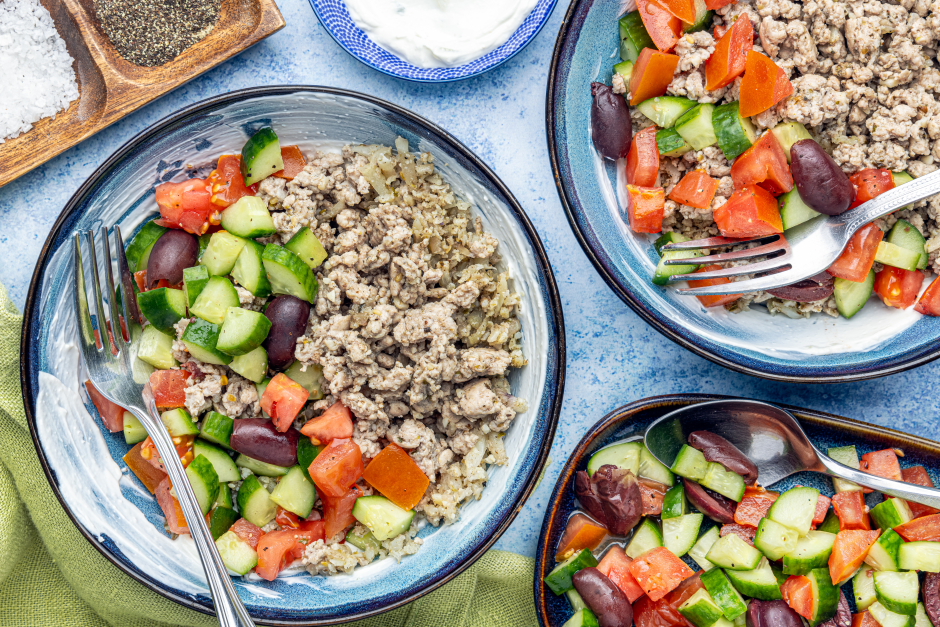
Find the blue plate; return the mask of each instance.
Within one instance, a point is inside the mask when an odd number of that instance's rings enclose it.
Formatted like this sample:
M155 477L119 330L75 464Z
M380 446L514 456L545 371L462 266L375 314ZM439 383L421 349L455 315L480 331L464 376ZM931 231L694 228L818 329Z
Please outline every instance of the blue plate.
M418 82L447 82L465 79L485 72L505 62L524 48L538 33L549 19L557 0L539 0L533 10L512 36L501 46L472 62L459 66L443 68L422 68L411 64L373 42L352 20L343 0L310 0L313 9L322 24L335 41L350 54L366 65L391 76Z
M653 327L682 346L714 362L744 373L777 380L801 382L837 382L879 377L923 364L940 356L940 319L921 316L911 309L904 311L887 308L875 297L851 321L818 314L809 319L792 320L783 315L770 316L762 306L754 306L752 311L732 315L720 307L706 311L694 297L678 296L673 289L653 285L651 280L657 259L650 236L633 234L620 216L623 182L618 183L614 163L603 159L594 150L590 135L591 81L610 83L613 64L619 61L617 21L620 3L607 0L575 0L570 6L557 39L549 79L547 99L547 128L549 151L559 193L573 231L595 267L619 297Z
M561 405L565 358L561 306L551 269L535 230L511 193L487 167L445 131L401 108L369 97L335 89L291 86L242 90L198 103L153 125L110 157L71 198L44 245L28 295L22 339L22 381L29 426L50 484L79 530L114 564L151 589L195 610L212 613L208 590L190 538L173 541L163 532L163 517L155 501L120 460L128 449L122 435L105 431L81 385L86 378L77 347L72 285L71 233L117 223L127 235L156 213L153 189L160 182L190 178L190 168L212 163L220 154L238 152L255 127L271 123L283 138L308 150L362 143L392 145L397 135L405 137L414 151L427 151L459 195L468 200L500 242L503 258L523 299L520 316L528 365L512 375L513 394L529 399L530 410L518 416L504 438L510 464L490 471L484 498L462 507L459 521L451 526L423 528L424 547L412 557L375 562L348 575L314 578L304 573L270 582L236 577L236 587L256 621L270 625L328 625L372 615L404 604L452 579L489 548L509 525L537 481L550 447Z

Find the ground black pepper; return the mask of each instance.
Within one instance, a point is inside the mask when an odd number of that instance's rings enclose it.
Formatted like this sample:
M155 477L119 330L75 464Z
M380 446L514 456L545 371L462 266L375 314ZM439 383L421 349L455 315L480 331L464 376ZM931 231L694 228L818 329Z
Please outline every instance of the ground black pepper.
M218 21L222 0L94 0L96 14L104 32L122 57L135 64L149 67L161 65L173 59L186 49L206 36Z

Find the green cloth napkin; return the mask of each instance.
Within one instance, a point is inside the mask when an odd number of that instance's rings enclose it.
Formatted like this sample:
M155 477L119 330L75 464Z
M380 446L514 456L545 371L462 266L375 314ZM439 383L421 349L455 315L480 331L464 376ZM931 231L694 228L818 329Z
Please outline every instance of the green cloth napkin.
M116 568L81 535L61 507L48 484L33 445L25 419L19 372L19 347L22 318L0 284L0 624L5 626L42 627L137 627L218 625L216 618L189 610L152 592ZM450 583L403 608L352 624L358 627L514 627L537 625L532 596L533 560L519 555L492 550Z

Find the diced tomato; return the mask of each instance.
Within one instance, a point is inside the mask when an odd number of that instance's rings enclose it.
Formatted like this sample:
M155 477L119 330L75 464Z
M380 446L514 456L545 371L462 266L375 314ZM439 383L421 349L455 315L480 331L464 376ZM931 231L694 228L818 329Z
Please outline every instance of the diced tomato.
M369 484L384 496L403 509L409 510L415 507L424 496L429 485L429 478L404 449L391 442L375 456L364 470L363 477Z
M760 520L766 516L768 510L779 495L777 492L772 492L750 486L745 489L745 493L742 499L736 507L734 515L734 521L739 525L756 528L759 524Z
M713 212L715 223L722 235L733 238L741 238L758 237L783 232L777 200L768 191L758 186L749 186L734 192L727 202Z
M301 520L297 515L279 506L277 506L275 521L281 528L299 528Z
M662 598L657 601L653 601L648 597L644 595L633 604L633 619L636 627L686 627L690 625L677 610L666 598Z
M243 518L241 518L229 529L241 539L248 544L254 549L257 549L260 539L265 535L261 528Z
M304 169L306 162L304 155L296 145L281 146L281 153L284 169L276 172L271 176L291 180Z
M340 439L334 439L326 448L321 451L310 465L308 471L316 486L329 496L334 497L344 497L349 490L362 476L364 470L361 451L358 445L352 440Z
M356 500L364 494L355 486L340 497L333 497L318 489L318 494L323 504L323 520L325 524L325 531L326 538L331 538L356 522L352 513Z
M239 199L245 196L254 196L257 191L257 184L250 187L245 186L241 170L241 155L222 155L219 159L217 167L209 176L207 181L211 194L210 203L225 208L233 204Z
M720 530L720 536L723 537L732 534L736 535L748 544L753 546L756 533L756 528L734 523L729 523L722 526Z
M636 5L643 23L654 44L660 51L667 52L674 48L682 32L682 22L673 15L657 0L637 0ZM634 75L640 66L639 59L634 68ZM674 67L669 73L669 79L666 84L670 82ZM631 78L631 93L635 93L632 88L633 82ZM635 104L640 101L631 100L631 104ZM640 59L644 56L641 50ZM675 61L678 63L678 56Z
M794 184L785 153L772 133L768 131L759 140L736 159L731 168L731 175L735 189L741 189L754 185L759 185L775 196L782 194L791 190Z
M691 24L695 22L696 12L694 0L659 0L660 4L671 14L680 20L687 23Z
M569 519L555 555L556 561L560 562L583 549L594 550L607 535L607 529L582 514L576 514Z
M650 599L656 601L662 598L694 573L684 562L664 547L657 547L647 551L636 558L630 565L630 572Z
M629 104L634 105L647 99L664 95L678 65L679 59L677 55L659 51L644 47L640 52L630 79L629 87L631 99ZM640 0L640 2L648 2L655 4L652 0Z
M289 429L309 397L309 392L299 384L282 373L278 373L272 378L261 397L260 404L262 410L270 416L278 432L285 432Z
M929 475L923 466L915 466L902 469L902 480L905 482L928 487L935 487ZM911 501L907 501L914 518L938 513L937 509Z
M705 5L708 10L716 10L725 6L736 3L737 0L705 0ZM716 26L716 30L720 27Z
M940 541L940 513L917 518L907 522L894 528L895 531L908 541Z
M925 277L924 273L918 270L908 270L885 265L875 276L874 292L881 298L885 305L904 310L915 304Z
M879 623L874 619L870 613L866 609L866 611L852 615L852 623L851 627L881 627Z
M881 531L873 530L869 531L861 530L843 530L837 534L828 563L831 577L833 584L840 585L860 567L870 548L879 537Z
M139 291L142 292L147 291L146 278L147 270L140 270L133 274L135 282Z
M141 456L141 450L144 442L139 442L128 451L123 458L128 467L141 482L150 493L154 494L157 487L162 480L167 477L166 473L152 464Z
M733 294L729 295L717 295L695 296L705 308L711 307L722 306L733 302L740 298L743 294ZM718 278L698 280L688 280L687 283L691 288L721 285L731 283L731 279L726 278ZM713 264L701 267L695 272L709 272L723 268L717 264Z
M934 316L940 316L940 277L936 277L931 283L920 298L914 308L919 314Z
M656 233L661 232L665 206L665 195L664 188L658 187L639 187L632 185L627 185L628 201L628 219L631 230L640 233Z
M85 380L85 387L95 407L98 412L105 427L111 432L118 432L123 430L123 417L125 409L118 405L111 402L98 392L90 380Z
M747 54L744 74L740 86L739 114L743 117L748 117L757 115L769 109L793 93L793 87L784 71L765 55L751 50Z
M179 458L184 468L188 466L194 458L193 448L195 436L191 435L175 436L171 438L175 447ZM165 468L155 444L152 439L148 436L141 444L140 454L143 459L149 463L155 468L162 472L166 472Z
M875 223L870 223L862 228L853 235L842 254L827 271L833 276L856 282L861 282L865 280L873 265L878 246L882 240L884 235L880 228Z
M220 220L219 207L211 203L211 192L209 183L203 179L192 179L178 183L163 183L157 186L155 190L156 201L160 209L161 217L159 224L174 228L180 228L196 235L204 234L211 224L219 224Z
M661 514L662 510L664 497L667 490L668 486L652 480L641 478L638 481L641 494L644 516L657 516Z
M834 511L840 522L840 530L870 530L871 528L869 517L865 506L864 495L861 491L849 491L835 494L832 498L832 503Z
M260 577L269 581L273 581L279 572L285 568L296 559L311 542L324 539L322 521L306 521L300 529L284 529L264 534L257 545L258 559L258 564L255 570Z
M180 534L188 534L190 533L183 513L178 501L170 492L171 487L169 478L165 477L158 485L154 494L167 522L167 527L171 533Z
M817 500L816 508L812 522L813 525L818 525L824 522L826 516L831 502L830 498L824 495L820 494Z
M892 190L895 186L894 179L891 171L884 169L863 169L850 176L850 180L855 186L857 190L855 199L849 208L857 207L887 191Z
M670 199L680 204L701 209L706 209L710 206L719 185L719 181L709 176L703 168L687 173L673 188L668 195Z
M629 567L633 560L626 555L623 548L615 545L610 548L597 566L598 570L607 577L624 592L630 602L634 602L644 594L643 590L630 572Z
M791 609L808 620L812 620L813 610L813 601L812 584L807 576L790 576L781 587L781 594Z
M729 85L745 71L747 55L753 48L754 29L746 13L742 13L730 28L720 38L715 46L715 50L705 63L706 90L715 90Z
M659 166L659 153L656 141L656 126L650 126L634 134L629 152L626 158L626 179L628 184L643 187L655 187L658 176Z
M897 454L893 449L884 449L882 450L865 453L860 460L860 470L877 476L903 482L903 477L901 471Z
M182 370L157 370L150 375L149 381L154 395L157 408L161 410L181 407L185 407L185 393L189 372Z
M322 414L308 421L301 429L301 433L308 436L315 445L324 444L336 439L347 439L353 436L353 423L351 411L343 405L341 401L337 401Z
M326 540L325 531L325 521L321 520L305 520L300 522L300 527L296 530L295 537L296 541L292 551L293 560L301 559L304 555L306 549L309 544L318 540ZM340 540L341 545L346 540Z

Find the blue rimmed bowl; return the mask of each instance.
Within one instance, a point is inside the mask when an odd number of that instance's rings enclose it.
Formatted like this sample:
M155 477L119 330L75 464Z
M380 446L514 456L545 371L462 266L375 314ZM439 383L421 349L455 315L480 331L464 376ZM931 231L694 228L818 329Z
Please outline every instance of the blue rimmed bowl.
M391 76L418 82L447 82L466 79L483 73L500 65L520 52L539 32L547 22L558 0L538 0L533 10L505 43L481 57L461 66L438 68L424 68L413 65L375 43L355 24L343 0L310 0L311 6L321 23L333 39L351 55L366 65Z
M547 134L549 153L561 201L577 239L599 273L621 299L653 327L682 346L714 362L737 371L770 379L797 382L839 382L879 377L921 365L940 357L940 318L922 317L911 309L904 311L888 308L875 298L850 321L818 314L809 319L790 319L783 315L770 316L759 304L750 311L732 315L722 308L705 310L694 297L676 295L675 290L654 285L650 282L657 260L651 237L632 233L619 214L623 204L614 164L599 157L590 138L591 81L610 83L613 63L619 61L617 20L621 3L602 0L575 0L570 6L559 33L550 70L547 99Z
M510 464L491 470L483 499L463 506L459 521L451 526L422 529L423 548L400 562L383 559L344 576L312 577L304 573L270 582L236 577L236 587L257 622L269 625L313 625L334 624L378 613L402 605L454 578L492 545L512 521L539 477L553 438L562 399L565 357L562 311L554 279L541 242L521 207L491 170L447 132L401 108L367 96L330 88L290 86L246 89L200 102L159 122L117 151L87 180L64 209L43 248L28 295L22 338L22 386L32 437L51 486L83 536L119 568L149 588L194 610L211 613L212 607L199 561L189 537L173 541L164 533L161 509L120 459L128 449L121 435L105 431L81 385L85 378L77 346L73 306L71 233L117 223L127 235L156 213L153 190L160 181L188 179L187 168L212 163L220 154L238 152L257 123L272 124L283 138L306 149L339 147L346 143L376 143L391 145L400 134L414 150L431 152L443 177L470 203L499 241L505 262L524 301L519 314L528 365L512 374L513 394L529 399L530 410L518 416L504 438Z

